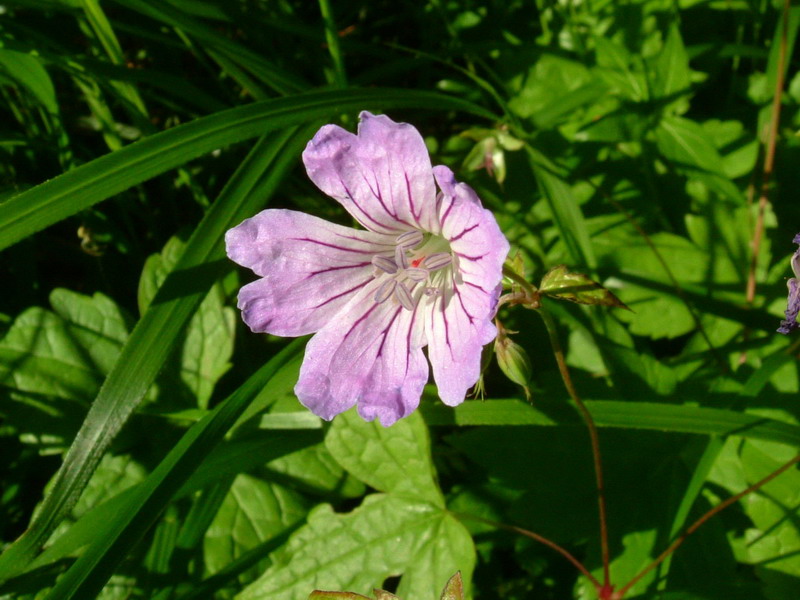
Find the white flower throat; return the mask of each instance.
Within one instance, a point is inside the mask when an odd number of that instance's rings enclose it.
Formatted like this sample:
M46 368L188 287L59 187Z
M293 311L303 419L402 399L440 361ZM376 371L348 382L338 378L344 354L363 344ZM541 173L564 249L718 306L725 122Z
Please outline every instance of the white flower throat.
M424 233L418 230L410 230L398 236L395 241L396 245L393 257L382 254L373 256L372 263L375 268L375 278L385 279L374 295L375 302L382 303L393 297L404 309L413 310L420 296L414 293L418 286L422 286L422 293L428 297L441 295L443 286L448 280L450 268L453 264L453 255L448 241L440 236Z

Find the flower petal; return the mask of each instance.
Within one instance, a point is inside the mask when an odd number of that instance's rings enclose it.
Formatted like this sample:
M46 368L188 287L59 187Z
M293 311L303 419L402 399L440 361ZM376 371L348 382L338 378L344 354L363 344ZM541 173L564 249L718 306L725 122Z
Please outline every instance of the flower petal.
M407 311L392 300L378 305L373 299L379 285L377 281L367 286L345 307L337 318L326 325L308 343L295 393L303 405L322 418L329 420L357 403L359 414L366 420L379 419L382 425L388 426L416 409L428 376L428 366L422 351L421 318L417 310Z
M466 184L456 182L452 172L447 167L437 166L434 170L436 180L442 191L439 214L443 237L449 241L451 249L456 257L458 270L464 281L482 288L486 294L494 294L495 287L502 281L502 267L509 250L509 244L490 211L483 209L475 192Z
M354 295L373 279L372 256L393 247L392 238L377 234L343 227L306 214L288 210L270 209L248 219L226 233L226 247L229 258L250 269L263 278L242 287L239 296L239 304L244 320L252 330L283 336L299 336L317 331L334 318Z
M414 127L408 124L395 122L383 115L377 116L363 111L357 136L335 125L325 125L311 140L303 153L303 160L310 178L323 192L339 201L351 215L366 228L373 231L402 233L410 228L420 228L433 232L436 224L436 197L430 159L422 137Z
M441 166L434 169L434 174L442 193L439 209L442 236L447 239L456 258L451 286L445 286L443 294L433 299L426 310L426 335L429 348L428 353L440 397L446 404L455 405L463 401L466 392L479 378L482 346L494 339L497 331L492 323L501 289L502 269L509 247L492 214L483 208L473 190L465 184L456 182L450 169Z
M467 392L477 381L480 375L482 347L496 337L496 329L487 313L494 310L500 289L492 297L488 297L480 290L461 284L445 290L443 294L433 298L426 308L425 331L428 343L428 355L440 398L447 405L454 406L462 403Z
M787 304L787 308L785 312L785 320L782 320L777 332L784 334L788 334L794 330L800 328L800 323L797 322L798 313L800 313L800 282L793 278L788 280L787 285L789 290Z

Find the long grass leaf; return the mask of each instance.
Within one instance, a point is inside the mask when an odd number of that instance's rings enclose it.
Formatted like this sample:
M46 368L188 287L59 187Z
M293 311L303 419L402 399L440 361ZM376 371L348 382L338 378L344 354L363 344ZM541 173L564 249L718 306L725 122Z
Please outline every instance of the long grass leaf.
M304 340L299 339L292 342L252 376L235 392L206 417L189 430L131 497L127 506L109 522L99 526L95 539L78 560L59 580L47 598L51 600L63 600L95 597L105 584L116 566L127 554L129 550L157 520L161 512L173 495L233 425L249 404L268 384L273 375L302 349Z
M725 436L732 435L775 442L800 449L800 426L794 425L755 415L714 408L644 402L600 401L584 401L598 427L606 427ZM428 425L450 425L471 426L475 425L514 426L526 425L551 426L568 424L582 426L579 415L565 403L559 406L548 403L546 412L520 400L504 400L480 402L467 402L453 409L439 404L424 404L421 409Z
M0 559L0 581L20 573L78 499L107 446L138 405L174 346L183 328L220 273L224 255L222 240L224 231L263 204L296 159L301 145L299 139L290 140L294 131L289 130L281 134L260 140L225 187L190 239L180 259L160 288L149 309L137 324L97 397L69 450L31 527ZM270 169L266 187L262 185L260 194L252 194L266 168Z
M471 103L437 93L374 88L367 90L343 90L318 92L261 102L220 112L151 136L79 167L7 200L0 212L0 250L67 217L140 183L213 150L275 130L346 112L370 108L424 108L436 110L459 110L492 119L491 113Z
M293 74L279 69L257 53L215 31L198 20L166 2L153 2L149 0L114 0L119 4L169 25L180 29L200 41L211 49L217 50L246 69L279 94L289 94L308 89L309 85Z

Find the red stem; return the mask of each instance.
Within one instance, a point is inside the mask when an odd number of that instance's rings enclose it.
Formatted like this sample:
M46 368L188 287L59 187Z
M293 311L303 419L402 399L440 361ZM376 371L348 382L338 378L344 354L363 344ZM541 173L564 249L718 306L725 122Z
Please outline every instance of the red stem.
M652 562L615 593L611 596L611 600L621 600L633 586L662 562L680 546L690 535L711 518L729 506L739 501L740 499L758 489L800 461L800 455L797 455L779 468L743 491L725 500L705 513L691 525L665 550Z
M601 586L600 582L593 576L583 564L568 551L554 542L540 535L525 529L512 525L508 525L466 513L452 512L456 516L481 522L492 526L519 534L532 539L550 548L560 554L576 567L584 576L590 580L595 587L599 589Z
M768 201L769 185L774 166L775 150L781 110L781 98L785 80L785 69L788 40L788 27L790 7L790 0L784 0L782 29L781 33L775 89L772 106L772 112L763 169L763 173L760 190L757 219L752 244L753 250L748 275L746 291L746 300L749 305L754 301L756 290L756 270L763 233L765 212Z
M554 322L550 314L542 307L538 312L543 318L563 382L571 398L576 405L587 427L590 436L597 490L603 572L603 586L595 584L602 599L611 590L610 571L610 556L608 540L607 514L605 496L605 489L599 440L596 426L590 413L578 395L573 383L556 330Z

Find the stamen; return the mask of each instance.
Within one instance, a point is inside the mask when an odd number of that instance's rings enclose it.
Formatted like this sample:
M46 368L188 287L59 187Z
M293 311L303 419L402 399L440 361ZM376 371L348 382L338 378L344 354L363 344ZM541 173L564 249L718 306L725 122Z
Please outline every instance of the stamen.
M395 262L391 259L387 257L379 255L375 255L372 259L372 264L377 268L389 274L395 274L398 270Z
M410 230L398 236L396 240L397 245L401 246L407 249L411 249L419 245L424 240L424 234L418 230Z
M435 253L427 257L423 262L423 266L430 271L436 271L452 264L452 254L444 252L442 253Z
M434 297L438 296L442 293L440 288L430 287L425 287L424 292L425 296L430 297Z
M396 279L392 278L386 280L378 289L375 294L374 301L379 304L385 302L392 294L395 290L397 283Z
M428 278L429 272L427 269L422 268L410 267L404 271L405 275L411 280L417 282L423 281Z
M414 310L414 302L410 292L407 288L403 283L398 283L394 289L394 296L403 307L408 310Z
M402 246L398 245L395 249L395 262L398 268L403 270L408 268L408 261L406 251Z

